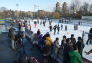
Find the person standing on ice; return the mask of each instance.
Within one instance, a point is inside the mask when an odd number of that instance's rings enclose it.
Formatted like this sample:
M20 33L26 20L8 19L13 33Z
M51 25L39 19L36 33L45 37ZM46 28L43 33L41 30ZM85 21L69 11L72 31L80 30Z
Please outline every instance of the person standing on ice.
M34 20L35 29L37 25L37 24L36 20L35 22Z
M80 21L78 23L80 26Z
M37 22L39 25L39 18L37 18Z
M43 21L43 25L45 28L45 23L47 22Z
M63 25L61 23L61 31L63 29Z
M84 39L85 34L84 30L82 34L82 39Z
M56 24L53 28L54 30L54 36L56 34L56 30L57 26Z
M64 20L62 17L62 22L63 24Z
M65 25L65 31L67 31L67 25Z
M56 33L59 34L60 28L58 24L57 29L58 32Z
M42 19L40 22L40 26L42 23Z
M53 22L49 20L49 25L53 24L51 23Z
M18 26L19 32L21 29L21 21L20 23L19 21Z
M88 46L88 44L92 44L92 28L91 28L88 34L88 39L86 43Z
M50 32L52 31L52 25L49 26Z

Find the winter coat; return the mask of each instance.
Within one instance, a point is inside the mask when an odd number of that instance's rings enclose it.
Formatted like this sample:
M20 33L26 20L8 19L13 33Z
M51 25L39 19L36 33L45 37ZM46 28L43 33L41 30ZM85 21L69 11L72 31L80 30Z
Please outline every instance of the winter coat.
M38 42L41 42L43 37L42 35L39 35L37 36Z
M86 63L84 62L83 61L80 54L76 51L70 51L69 54L70 59L70 63Z
M61 47L59 46L59 42L55 40L54 42L54 46L57 48Z
M74 38L70 38L72 43L75 45L76 43L76 39Z
M43 43L43 37L44 36L40 35L38 37L38 44L40 47Z
M60 46L59 47L59 42L55 40L54 43L54 48L53 48L56 54L58 53Z
M78 50L83 50L84 46L84 43L78 41L76 44L77 47L78 45Z
M52 39L50 37L46 37L46 42L47 40L46 45L51 46L52 46Z

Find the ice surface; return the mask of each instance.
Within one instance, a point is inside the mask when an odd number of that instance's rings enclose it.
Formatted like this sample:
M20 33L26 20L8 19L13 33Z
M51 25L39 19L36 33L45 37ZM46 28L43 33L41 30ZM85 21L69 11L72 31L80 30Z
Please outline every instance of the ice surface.
M44 33L49 32L51 35L53 42L57 36L58 38L59 36L59 44L61 44L61 42L63 35L66 35L68 39L69 37L70 39L71 34L75 34L74 35L76 39L80 36L82 37L82 35L83 31L88 33L90 28L91 28L92 24L89 20L89 22L84 21L81 26L78 26L78 30L74 30L74 24L78 24L79 20L78 20L75 22L73 22L69 24L63 24L63 29L61 30L60 31L58 35L57 32L55 36L53 30L51 33L49 30L49 22L46 22L46 26L44 27L43 25L37 24L37 26L35 29L34 22L33 23L31 19L30 24L32 26L32 30L35 34L39 28L40 29L42 34L46 34ZM83 51L83 57L91 61L92 61L92 54L88 55L85 54L85 51L88 51L92 49L92 45L87 45L85 44L85 47ZM84 39L84 43L87 43L86 42L88 38L87 39L88 35L86 34L85 33ZM57 23L56 21L52 23L52 27L53 26L57 24L58 26L58 21ZM65 25L67 25L68 29L69 30L65 31ZM61 26L61 22L59 25ZM40 21L41 21L41 20L40 19ZM86 22L86 23L85 24L85 22Z

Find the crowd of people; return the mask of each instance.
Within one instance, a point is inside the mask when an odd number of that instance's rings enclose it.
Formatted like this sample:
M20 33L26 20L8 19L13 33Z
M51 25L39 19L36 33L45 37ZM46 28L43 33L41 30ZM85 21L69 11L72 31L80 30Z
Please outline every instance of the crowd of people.
M44 58L44 62L42 63L49 63L49 60L52 54L56 55L56 57L57 59L59 55L61 55L63 59L63 61L61 62L66 63L86 63L81 59L83 58L82 54L84 46L85 48L84 42L82 37L78 37L78 39L75 39L74 34L72 34L70 38L67 38L64 34L63 39L62 41L60 38L56 37L57 38L53 41L51 37L49 32L47 32L47 33L43 35L40 30L39 28L37 32L38 33L35 33L31 31L30 37L31 36L30 38L31 42L30 40L31 44L32 44L40 49L40 51L41 51ZM14 44L14 40L18 46L15 46L18 48L22 46L23 46L23 44L21 38L22 40L25 36L25 32L23 30L21 33L21 27L20 22L18 26L19 30L17 35L13 33L15 32L13 31L12 26L9 30L9 36L12 42L12 48L15 49ZM54 35L56 32L56 28L58 32L59 35L59 33L60 27L56 25L53 27L51 25L51 21L50 24L50 28L49 26L51 32L53 28L54 30ZM92 51L92 50L88 52L85 53L90 54ZM67 30L67 26L65 26L65 30ZM63 27L63 26L62 24L61 27L61 31ZM37 24L36 22L34 23L35 25L36 28L36 24ZM24 22L24 26L26 26L25 24ZM45 27L45 23L43 23L44 25ZM61 43L61 45L58 44ZM62 42L59 42L60 41Z
M35 45L37 45L37 48L38 46L41 50L44 57L44 63L48 63L48 60L51 54L55 54L57 58L58 56L58 54L62 55L63 59L63 63L76 63L74 62L79 63L84 63L82 59L83 56L82 55L83 50L84 46L83 39L80 37L78 37L78 41L75 40L77 39L75 39L73 34L72 33L71 38L66 38L66 36L63 36L63 40L61 41L61 45L59 45L59 40L61 40L57 37L54 41L53 43L51 36L50 38L50 35L48 31L45 35L41 34L40 30L38 30L36 34L32 34L31 42ZM60 53L58 52L62 51L62 53Z

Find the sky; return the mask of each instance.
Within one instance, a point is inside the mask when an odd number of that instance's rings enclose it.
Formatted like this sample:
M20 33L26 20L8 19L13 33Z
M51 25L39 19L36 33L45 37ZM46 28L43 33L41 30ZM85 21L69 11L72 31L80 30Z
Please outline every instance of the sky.
M9 9L16 10L29 11L37 11L38 9L42 10L51 11L53 10L57 1L59 1L62 5L63 2L67 2L69 4L73 1L71 0L0 0L0 7L5 7ZM89 2L90 1L92 2L92 0L86 0L85 1ZM80 0L83 1L84 1L84 0ZM17 4L19 5L16 5Z

